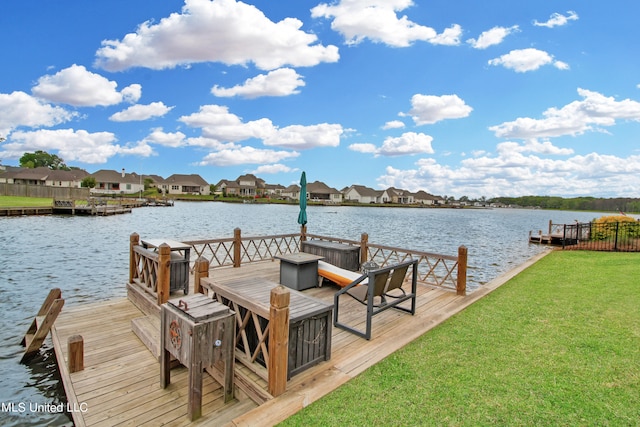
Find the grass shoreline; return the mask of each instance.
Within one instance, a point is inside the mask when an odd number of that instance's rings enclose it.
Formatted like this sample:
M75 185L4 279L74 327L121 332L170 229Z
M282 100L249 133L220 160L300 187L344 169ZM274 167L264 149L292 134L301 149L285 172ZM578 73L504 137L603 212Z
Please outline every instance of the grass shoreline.
M357 377L283 422L282 426L381 425L635 425L640 418L640 286L640 253L571 252L553 251L517 274L475 303Z

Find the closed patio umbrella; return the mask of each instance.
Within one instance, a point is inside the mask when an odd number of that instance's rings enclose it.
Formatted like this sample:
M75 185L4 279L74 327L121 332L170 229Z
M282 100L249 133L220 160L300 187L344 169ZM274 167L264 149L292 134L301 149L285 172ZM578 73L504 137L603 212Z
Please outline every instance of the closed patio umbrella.
M300 210L297 222L303 227L307 224L307 215L306 211L307 201L306 194L307 196L307 187L306 174L303 170L300 181L300 195L299 200Z

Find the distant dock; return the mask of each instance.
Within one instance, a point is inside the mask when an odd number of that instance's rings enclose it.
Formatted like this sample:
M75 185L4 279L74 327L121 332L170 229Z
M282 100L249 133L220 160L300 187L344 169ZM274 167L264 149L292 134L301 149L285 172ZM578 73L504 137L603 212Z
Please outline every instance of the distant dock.
M573 224L554 224L550 219L547 232L546 233L540 230L536 233L531 231L529 233L529 243L557 246L574 245L580 240L588 240L590 227L589 224L582 224L577 222Z
M49 215L55 214L68 215L103 216L131 213L133 208L149 206L151 207L170 206L174 206L174 201L170 199L161 199L150 198L146 199L114 199L116 200L104 199L74 200L55 200L51 206L0 207L0 217L5 216Z
M127 206L119 205L111 205L106 203L100 203L92 202L85 204L77 204L75 200L55 200L53 204L53 213L58 214L83 215L99 216L114 215L116 214L131 213L133 208Z
M36 215L49 215L53 214L53 207L49 206L42 206L38 207L4 207L0 208L0 216L13 216Z

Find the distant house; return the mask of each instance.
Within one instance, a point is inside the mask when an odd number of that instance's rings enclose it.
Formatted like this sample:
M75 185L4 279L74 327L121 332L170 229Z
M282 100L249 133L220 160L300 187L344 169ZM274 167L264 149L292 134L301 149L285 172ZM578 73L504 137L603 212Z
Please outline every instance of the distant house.
M437 196L432 195L422 190L421 190L414 194L414 201L416 204L429 205L435 205L439 204L438 201L439 197Z
M264 191L265 195L274 196L278 197L282 196L284 191L285 191L285 187L279 184L265 184L265 188Z
M61 187L67 187L80 188L83 178L89 174L86 171L77 169L68 170L53 170L46 167L30 168L23 168L7 167L6 171L0 174L0 182L15 184L24 184L40 186Z
M382 193L382 197L381 199L382 203L406 204L410 204L414 203L414 195L406 190L402 190L391 187Z
M367 187L359 185L351 185L343 194L343 200L353 202L364 203L368 204L373 203L380 203L381 197L383 192Z
M242 197L255 197L264 195L266 191L266 186L265 181L251 174L247 174L239 177L234 181L222 180L217 184L217 190L229 195L234 195Z
M183 174L174 174L165 179L163 183L159 186L166 194L175 195L188 194L199 195L210 195L210 185L200 176L196 174L191 174L187 175Z
M328 186L324 183L319 181L315 181L315 182L307 184L307 191L308 199L316 201L322 201L332 203L342 203L342 193L335 189Z
M133 194L144 190L144 184L141 176L134 173L125 173L124 169L120 172L113 170L100 170L89 175L94 178L96 182L96 186L90 190L92 194Z
M300 194L300 186L296 185L297 184L292 184L284 189L282 193L282 196L295 200L299 200Z
M239 191L240 187L238 183L234 181L224 180L224 179L219 181L216 185L216 194L225 194L229 196L235 195L239 195Z

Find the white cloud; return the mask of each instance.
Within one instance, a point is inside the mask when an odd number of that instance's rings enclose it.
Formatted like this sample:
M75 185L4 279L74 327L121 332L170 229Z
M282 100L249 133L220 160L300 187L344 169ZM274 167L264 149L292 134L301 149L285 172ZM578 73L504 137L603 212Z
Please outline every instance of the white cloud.
M202 147L218 151L220 150L239 149L241 145L231 142L222 142L216 139L200 136L198 137L192 137L185 140L186 145L196 147Z
M579 18L575 11L568 11L566 16L559 13L553 13L550 17L546 22L540 22L534 19L533 26L540 26L549 28L553 28L553 27L566 25L570 20L578 20Z
M491 46L496 45L502 43L505 38L509 35L520 30L518 25L515 25L511 27L501 27L497 26L490 29L481 33L478 39L468 39L467 42L477 49L485 49Z
M433 139L431 136L421 133L407 132L398 137L390 137L386 138L383 144L377 152L378 155L387 156L414 155L424 153L434 153L433 149L431 145Z
M121 92L124 102L131 103L136 103L140 99L142 94L141 91L141 85L137 84L131 84L123 89Z
M0 135L6 136L13 130L20 127L27 127L36 128L46 126L52 126L69 121L78 116L77 113L67 111L63 108L46 104L30 95L20 91L16 91L9 94L4 94L0 93Z
M445 29L442 33L437 35L433 38L428 40L429 43L436 45L456 46L461 43L460 38L462 34L462 28L459 24L455 24L450 27Z
M300 169L296 168L292 168L282 164L273 164L269 165L263 165L250 172L253 174L259 175L266 174L287 173L294 172Z
M356 143L349 145L349 149L357 152L374 154L377 152L378 148L374 144L368 143Z
M361 143L351 144L348 148L353 151L374 154L377 156L398 156L435 153L431 145L433 139L431 136L421 133L407 132L398 137L387 137L381 146L377 148L374 144L366 143Z
M227 106L211 105L200 106L199 112L186 116L181 116L178 120L192 127L202 128L203 136L207 138L214 139L221 142L235 142L253 138L264 139L273 133L275 128L271 121L265 118L254 121L243 122L241 118L236 115L229 112Z
M471 197L522 196L536 194L570 196L596 196L605 197L613 193L634 198L637 193L637 177L640 172L640 156L632 156L625 158L594 153L552 160L536 154L524 155L525 152L531 152L524 145L509 146L505 145L499 148L497 156L484 155L480 157L465 159L457 166L444 165L431 158L424 158L417 161L414 168L403 170L388 166L384 174L377 179L381 187L390 187L405 188L411 191L423 189L433 194L459 197L465 195Z
M488 64L496 66L501 65L507 68L521 73L536 70L541 67L548 64L552 64L561 70L565 70L569 68L568 64L561 61L554 61L553 56L546 52L533 48L527 48L525 49L513 50L507 54L501 56L488 61Z
M11 143L3 146L6 151L0 155L17 158L26 152L41 150L49 152L55 152L67 162L77 161L90 164L103 163L115 155L123 152L124 148L116 144L116 138L114 134L109 132L100 132L90 133L84 130L64 129L56 130L39 130L31 132L14 132L11 136ZM129 154L132 149L127 149Z
M148 143L152 143L164 146L177 148L186 145L185 135L181 132L170 133L164 132L162 128L156 128L158 129L153 129L151 133L143 140Z
M405 126L405 124L401 121L397 120L393 120L386 123L385 124L382 128L385 130L391 129L395 129L404 128Z
M530 139L528 138L546 138L567 135L579 135L588 131L601 130L601 126L613 126L618 119L640 121L640 102L628 99L617 101L612 97L607 97L599 93L579 88L577 93L584 99L572 102L559 109L555 108L550 108L543 112L544 119L520 118L513 121L490 127L489 130L493 131L497 137Z
M416 94L411 99L412 109L407 113L399 113L402 115L410 115L417 125L433 124L446 119L454 119L467 117L473 109L469 106L460 98L456 95L446 95L440 96Z
M244 123L241 118L229 112L227 107L216 105L201 106L199 112L178 119L190 126L202 128L202 137L220 142L237 142L253 138L261 140L265 145L302 150L318 147L337 147L340 142L340 137L345 131L341 125L324 123L313 125L292 125L281 128L276 127L269 119L264 118Z
M304 126L302 125L293 125L274 130L273 133L264 138L263 143L268 146L276 146L301 150L319 147L337 147L340 143L340 138L344 131L341 125L335 124L322 123L322 124Z
M154 69L162 69L201 62L220 62L230 65L243 65L253 62L259 69L269 70L288 65L295 66L313 66L323 62L336 62L339 58L338 47L318 44L317 36L300 30L302 22L295 18L286 18L276 23L271 21L255 6L233 0L186 0L181 13L173 13L156 24L149 22L142 23L135 33L129 33L120 40L105 40L96 54L96 66L111 71L119 71L134 67L144 67Z
M121 92L116 91L117 83L109 80L98 74L90 72L83 66L74 64L70 67L62 70L53 75L47 75L39 78L37 85L32 88L33 95L56 103L63 103L75 106L106 106L118 104L125 99L129 102L136 102L141 94L140 85L132 85L126 88Z
M534 138L526 141L523 145L516 142L505 142L497 144L497 149L498 153L518 152L523 153L529 152L533 153L549 155L570 155L574 153L574 150L570 148L562 148L554 146L550 141L543 141L541 142ZM482 156L482 153L478 154Z
M165 106L163 102L155 102L145 105L137 104L139 105L134 105L120 112L115 113L108 119L117 122L142 121L155 117L162 117L174 108Z
M270 164L274 162L278 162L286 159L298 157L300 153L285 151L278 151L267 149L258 149L248 146L235 149L227 149L209 154L203 158L199 165L204 166L212 165L215 166L232 166L246 164Z
M331 4L322 3L311 9L311 17L332 19L331 28L341 34L345 39L347 44L355 45L367 39L396 47L406 47L417 41L425 41L435 44L456 45L460 43L459 37L462 31L459 25L453 25L441 34L437 34L435 29L412 22L406 15L399 18L397 13L406 9L413 5L412 0L341 0Z
M211 89L212 94L219 97L230 97L239 96L250 99L266 96L286 96L301 93L297 88L305 86L302 76L298 74L295 70L288 68L282 68L270 72L265 75L261 74L253 78L247 80L241 85L237 85L230 88L222 88L216 85Z

